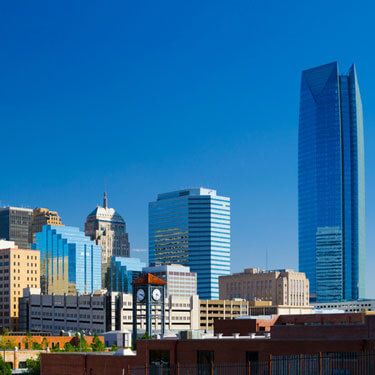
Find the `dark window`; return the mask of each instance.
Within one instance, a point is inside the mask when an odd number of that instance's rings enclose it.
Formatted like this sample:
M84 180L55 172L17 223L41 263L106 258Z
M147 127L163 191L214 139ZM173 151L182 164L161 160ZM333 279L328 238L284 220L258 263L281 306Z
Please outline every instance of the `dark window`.
M197 359L198 375L211 375L212 373L212 369L214 362L214 351L208 351L201 350L197 351Z
M166 375L170 373L170 352L167 350L151 350L150 349L149 354L150 375L158 374L159 375Z
M254 375L258 375L259 373L259 366L258 362L259 358L259 352L253 351L247 351L246 354L246 363L250 373Z

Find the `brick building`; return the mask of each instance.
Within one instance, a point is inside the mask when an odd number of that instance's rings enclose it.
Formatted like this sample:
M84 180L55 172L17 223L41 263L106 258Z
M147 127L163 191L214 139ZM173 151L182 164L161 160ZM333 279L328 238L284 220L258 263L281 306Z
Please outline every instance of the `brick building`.
M245 336L238 335L241 326L232 326L233 336L224 336L218 335L214 338L183 340L174 339L156 340L140 340L137 344L137 355L127 356L78 354L74 355L60 354L42 354L42 375L52 374L57 375L75 375L86 373L97 375L133 374L135 370L144 371L150 366L163 363L170 373L180 374L195 373L210 374L214 368L225 368L227 373L233 373L230 369L239 373L260 373L265 374L278 373L279 368L296 368L297 373L311 374L328 373L342 373L368 375L375 373L375 316L362 314L338 314L330 316L322 315L318 316L308 315L277 317L273 324L269 324L270 334L261 334L258 324L258 334ZM244 333L248 331L249 321L239 320L236 324L243 325ZM227 333L232 333L229 326ZM315 370L311 370L313 365Z

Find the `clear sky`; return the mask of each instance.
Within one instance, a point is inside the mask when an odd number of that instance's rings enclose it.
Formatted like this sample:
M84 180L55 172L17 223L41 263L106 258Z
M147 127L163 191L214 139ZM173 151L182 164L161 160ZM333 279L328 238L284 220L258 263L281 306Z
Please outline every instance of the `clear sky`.
M1 148L0 203L4 205L45 206L59 211L65 224L83 227L86 216L101 200L104 187L108 188L110 205L118 209L127 221L131 244L134 249L147 249L148 202L156 198L156 194L186 187L206 186L232 198L232 271L238 271L245 267L266 265L266 248L269 268L297 267L297 137L300 70L337 60L343 72L356 62L365 114L367 240L367 295L375 298L374 253L375 235L372 229L375 224L375 143L374 4L369 1L312 1L222 0L158 1L152 0L122 1L4 1L0 3L0 142Z

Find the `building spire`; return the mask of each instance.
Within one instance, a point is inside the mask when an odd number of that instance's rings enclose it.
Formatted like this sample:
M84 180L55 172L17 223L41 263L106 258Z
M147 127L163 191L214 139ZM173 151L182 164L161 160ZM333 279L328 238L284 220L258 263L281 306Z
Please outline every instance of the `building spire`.
M108 208L108 197L107 192L104 192L103 205L104 208Z

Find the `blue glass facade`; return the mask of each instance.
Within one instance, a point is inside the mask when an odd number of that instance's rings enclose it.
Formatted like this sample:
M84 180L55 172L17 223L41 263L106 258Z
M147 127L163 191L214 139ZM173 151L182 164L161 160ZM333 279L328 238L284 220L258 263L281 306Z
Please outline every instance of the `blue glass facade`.
M177 191L158 195L157 201L149 203L149 258L150 264L182 264L190 267L191 271L197 273L198 295L204 299L214 299L219 298L218 276L230 274L230 198L216 195L216 191L202 188Z
M332 300L352 300L364 297L365 226L364 157L362 108L356 72L354 64L346 75L340 75L337 62L307 70L302 73L300 100L298 170L299 212L299 270L306 273L310 281L311 296L319 301ZM327 270L332 270L331 280L327 280Z
M136 278L140 276L144 267L146 267L146 264L142 262L137 258L124 257L120 257L112 256L110 260L110 265L107 274L107 283L108 287L107 288L109 292L113 292L132 293L132 281Z
M41 285L43 293L91 293L97 290L101 289L101 248L76 227L43 225L42 232L36 233L33 248L40 250L41 268Z

